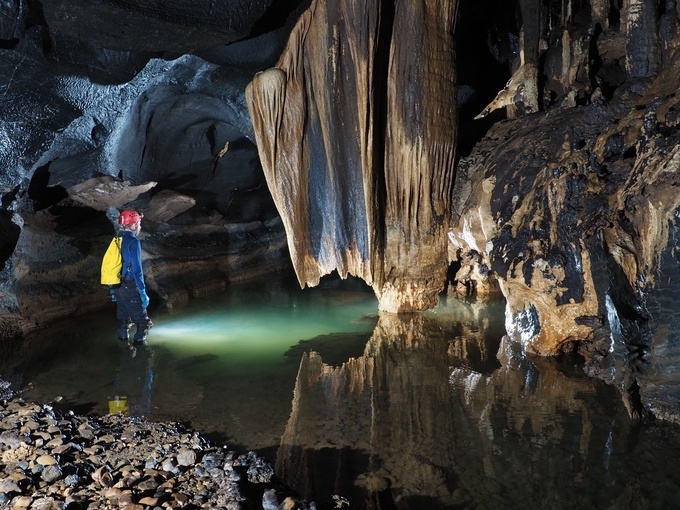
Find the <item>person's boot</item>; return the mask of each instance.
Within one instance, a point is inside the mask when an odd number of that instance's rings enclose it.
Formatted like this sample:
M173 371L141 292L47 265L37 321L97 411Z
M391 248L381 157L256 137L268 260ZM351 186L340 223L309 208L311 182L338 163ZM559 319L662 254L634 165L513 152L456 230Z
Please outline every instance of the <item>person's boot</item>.
M146 341L149 330L153 324L149 317L146 315L144 323L138 323L136 332L134 336L133 342L135 345L144 344Z
M138 326L135 334L133 340L133 344L136 345L140 345L145 343L146 341L148 329L146 328L142 329Z
M130 324L128 323L121 323L119 326L117 334L119 340L126 343L129 342L129 334Z

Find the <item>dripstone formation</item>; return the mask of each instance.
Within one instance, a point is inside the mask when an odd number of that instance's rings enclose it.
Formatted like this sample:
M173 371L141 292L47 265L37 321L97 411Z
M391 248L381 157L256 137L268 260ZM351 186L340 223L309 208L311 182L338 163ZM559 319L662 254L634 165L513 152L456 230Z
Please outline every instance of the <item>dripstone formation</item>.
M275 67L257 75L246 91L266 179L285 225L293 264L301 284L317 285L321 277L334 271L359 276L374 288L382 311L408 312L433 308L445 284L447 271L446 234L450 220L450 204L454 170L456 130L453 29L457 2L453 0L429 0L421 3L364 1L351 5L322 0L315 0L297 23L284 52Z

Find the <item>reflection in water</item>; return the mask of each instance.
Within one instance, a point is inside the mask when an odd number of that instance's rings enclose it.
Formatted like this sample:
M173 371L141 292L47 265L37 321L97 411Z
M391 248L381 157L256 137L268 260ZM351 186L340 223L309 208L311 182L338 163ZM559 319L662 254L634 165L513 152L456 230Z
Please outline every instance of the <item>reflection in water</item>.
M108 414L122 414L134 416L149 416L151 412L151 395L154 377L153 366L153 350L149 347L137 347L130 345L125 349L120 350L120 360L115 375L112 394L108 400Z
M615 390L550 360L526 358L503 342L503 303L474 304L450 299L431 312L403 316L379 315L371 289L332 285L307 290L271 284L257 288L231 289L224 296L198 301L170 315L154 314L156 324L149 337L149 346L135 351L116 340L113 312L61 324L27 341L14 360L0 360L0 377L8 379L30 399L46 402L62 397L66 406L81 412L106 413L114 410L157 420L181 420L237 449L257 450L275 460L278 473L306 498L318 500L318 508L333 507L332 495L348 497L353 509L497 509L674 508L680 489L680 445L676 427L632 424Z
M62 405L80 412L103 414L115 409L155 420L182 420L213 439L228 442L231 447L267 453L277 447L290 411L290 402L300 357L304 351L313 348L328 360L341 363L351 357L360 356L377 320L377 304L373 292L362 282L327 282L318 288L301 290L295 279L290 285L285 281L246 287L234 287L222 295L195 301L172 313L153 312L155 325L150 332L147 347L133 351L115 338L116 324L114 311L63 322L28 338L12 359L0 359L0 377L9 380L28 399L44 402L61 401Z
M296 381L292 410L277 456L277 472L308 497L318 498L334 493L350 495L356 509L532 508L561 509L610 508L676 508L680 491L677 427L633 427L615 390L546 359L529 359L502 342L495 364L487 355L498 342L490 341L486 328L491 324L474 315L489 308L469 306L470 318L456 317L458 337L449 316L421 314L410 316L382 315L363 356L335 367L324 364L321 356L313 352L303 357Z

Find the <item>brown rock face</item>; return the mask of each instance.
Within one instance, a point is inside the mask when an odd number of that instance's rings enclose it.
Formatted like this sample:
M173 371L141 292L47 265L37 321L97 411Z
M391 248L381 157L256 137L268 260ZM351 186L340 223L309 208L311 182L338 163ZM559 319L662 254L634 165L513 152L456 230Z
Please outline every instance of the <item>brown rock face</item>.
M557 354L566 344L610 335L606 332L620 329L620 316L644 326L648 318L644 310L646 298L659 283L661 255L675 236L677 211L680 205L676 190L680 186L679 167L677 78L680 64L677 51L666 69L655 79L630 80L609 102L595 96L589 105L573 109L568 103L547 112L498 124L460 166L454 206L458 216L450 237L462 260L474 253L498 278L507 302L506 327L511 338L520 342L530 351L545 355Z
M352 273L373 286L382 310L396 312L433 308L445 283L448 264L446 235L450 221L450 199L454 173L456 128L453 35L456 0L398 1L391 6L374 0L350 3L316 0L301 17L276 67L257 75L247 89L246 94L256 134L258 149L267 181L286 228L291 256L301 286L318 284L322 276L336 270L342 277Z

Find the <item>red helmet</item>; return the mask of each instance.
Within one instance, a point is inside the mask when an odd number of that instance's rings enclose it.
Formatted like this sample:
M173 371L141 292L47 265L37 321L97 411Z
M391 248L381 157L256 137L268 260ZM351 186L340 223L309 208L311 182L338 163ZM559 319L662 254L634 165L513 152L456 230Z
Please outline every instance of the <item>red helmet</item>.
M143 216L139 213L133 210L128 209L121 212L119 219L119 223L123 226L132 225L140 221Z

